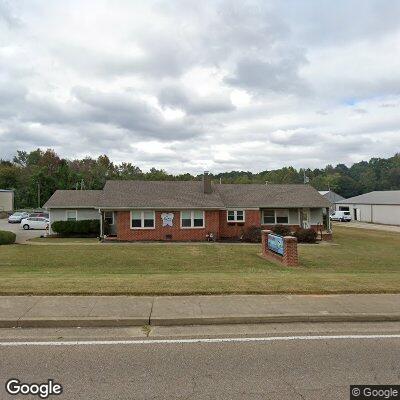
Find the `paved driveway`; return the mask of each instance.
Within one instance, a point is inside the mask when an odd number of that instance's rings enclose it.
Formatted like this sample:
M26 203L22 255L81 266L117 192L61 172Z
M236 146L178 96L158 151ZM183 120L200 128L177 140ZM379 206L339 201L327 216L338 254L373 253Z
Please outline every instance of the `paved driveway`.
M399 232L400 234L400 226L390 225L382 225L378 224L361 222L357 221L354 221L350 222L335 222L334 225L344 227L354 228L367 229L386 231L393 232Z
M8 223L7 219L0 219L0 230L4 230L9 231L16 233L17 236L16 241L18 243L24 243L28 240L32 238L39 237L45 233L45 230L24 230L21 228L19 223L17 224L12 224Z

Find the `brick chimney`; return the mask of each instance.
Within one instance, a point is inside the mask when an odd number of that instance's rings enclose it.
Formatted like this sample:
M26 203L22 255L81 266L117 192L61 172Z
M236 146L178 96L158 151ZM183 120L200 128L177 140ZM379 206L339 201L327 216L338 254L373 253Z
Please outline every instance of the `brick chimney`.
M211 178L208 171L204 171L203 178L203 189L205 194L211 194L212 192Z

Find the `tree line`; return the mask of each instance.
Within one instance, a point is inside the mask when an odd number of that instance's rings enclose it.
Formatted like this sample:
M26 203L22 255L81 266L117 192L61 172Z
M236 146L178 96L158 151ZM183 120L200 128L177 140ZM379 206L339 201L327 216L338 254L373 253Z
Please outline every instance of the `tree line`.
M0 160L0 189L15 189L15 208L35 208L43 205L56 189L102 189L106 180L114 179L137 180L200 180L203 174L193 175L188 173L172 175L161 169L151 168L149 172L144 172L137 166L131 163L123 162L119 164L114 163L104 154L95 159L88 156L82 159L69 160L61 157L52 149L43 150L39 149L30 152L18 151L12 160ZM343 164L314 169L296 169L292 167L285 167L274 170L267 170L256 173L245 171L237 171L225 172L211 175L214 182L229 183L303 183L305 178L314 187L319 190L332 190L346 198L376 190L391 190L400 189L400 152L389 158L374 158L356 163L349 167Z

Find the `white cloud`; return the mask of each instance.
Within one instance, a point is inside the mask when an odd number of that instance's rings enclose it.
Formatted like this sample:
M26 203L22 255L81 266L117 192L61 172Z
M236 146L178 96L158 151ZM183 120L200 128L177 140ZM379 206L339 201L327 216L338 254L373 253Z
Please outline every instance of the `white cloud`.
M204 169L215 171L234 169L257 171L287 165L317 167L330 163L349 163L375 156L390 156L400 147L400 31L398 20L400 5L398 1L359 0L327 2L299 0L199 1L174 2L159 0L143 2L101 0L84 2L76 0L66 2L37 0L15 2L0 0L0 158L11 157L16 150L52 147L63 156L72 158L106 153L117 162L128 161L147 169L153 166L173 172L199 172Z

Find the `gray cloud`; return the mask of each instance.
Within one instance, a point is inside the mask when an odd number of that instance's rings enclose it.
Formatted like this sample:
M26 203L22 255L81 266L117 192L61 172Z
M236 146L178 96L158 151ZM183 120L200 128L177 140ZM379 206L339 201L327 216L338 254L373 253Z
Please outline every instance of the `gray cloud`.
M207 96L201 97L186 89L177 85L165 87L159 93L158 99L163 106L182 109L191 114L204 114L213 113L230 112L236 109L232 103L230 98L219 94L215 94L211 96Z
M290 0L273 2L273 10L280 15L285 22L289 24L293 32L302 44L317 46L342 45L354 41L370 39L374 40L398 30L398 17L400 13L400 3L396 0L387 0L384 4L379 0L349 0L321 1L313 2L307 1Z
M91 120L117 126L125 129L140 137L147 138L156 138L160 140L184 140L201 134L202 132L189 118L179 122L166 120L158 110L142 100L124 93L104 93L99 91L95 91L84 87L75 87L72 93L83 103L91 107L87 117Z
M251 0L221 0L173 2L164 0L151 0L147 2L86 2L72 0L65 4L40 0L22 3L0 0L0 157L11 157L17 149L31 150L38 146L55 148L61 155L71 157L107 153L117 161L139 162L142 168L161 167L174 172L233 169L259 170L287 165L318 167L327 163L348 162L371 156L390 156L400 145L399 119L395 111L400 103L399 1L347 0L311 2L305 0L271 1Z
M21 22L20 21L15 15L12 6L11 2L5 0L1 0L0 3L0 25L2 22L4 23L9 27L11 28L19 26Z
M265 93L265 91L271 91L281 93L300 93L307 94L307 84L298 76L298 71L300 64L304 62L303 57L298 58L292 58L284 59L272 62L253 59L243 59L238 62L235 71L233 75L225 78L225 82L234 86L238 86L258 93Z

